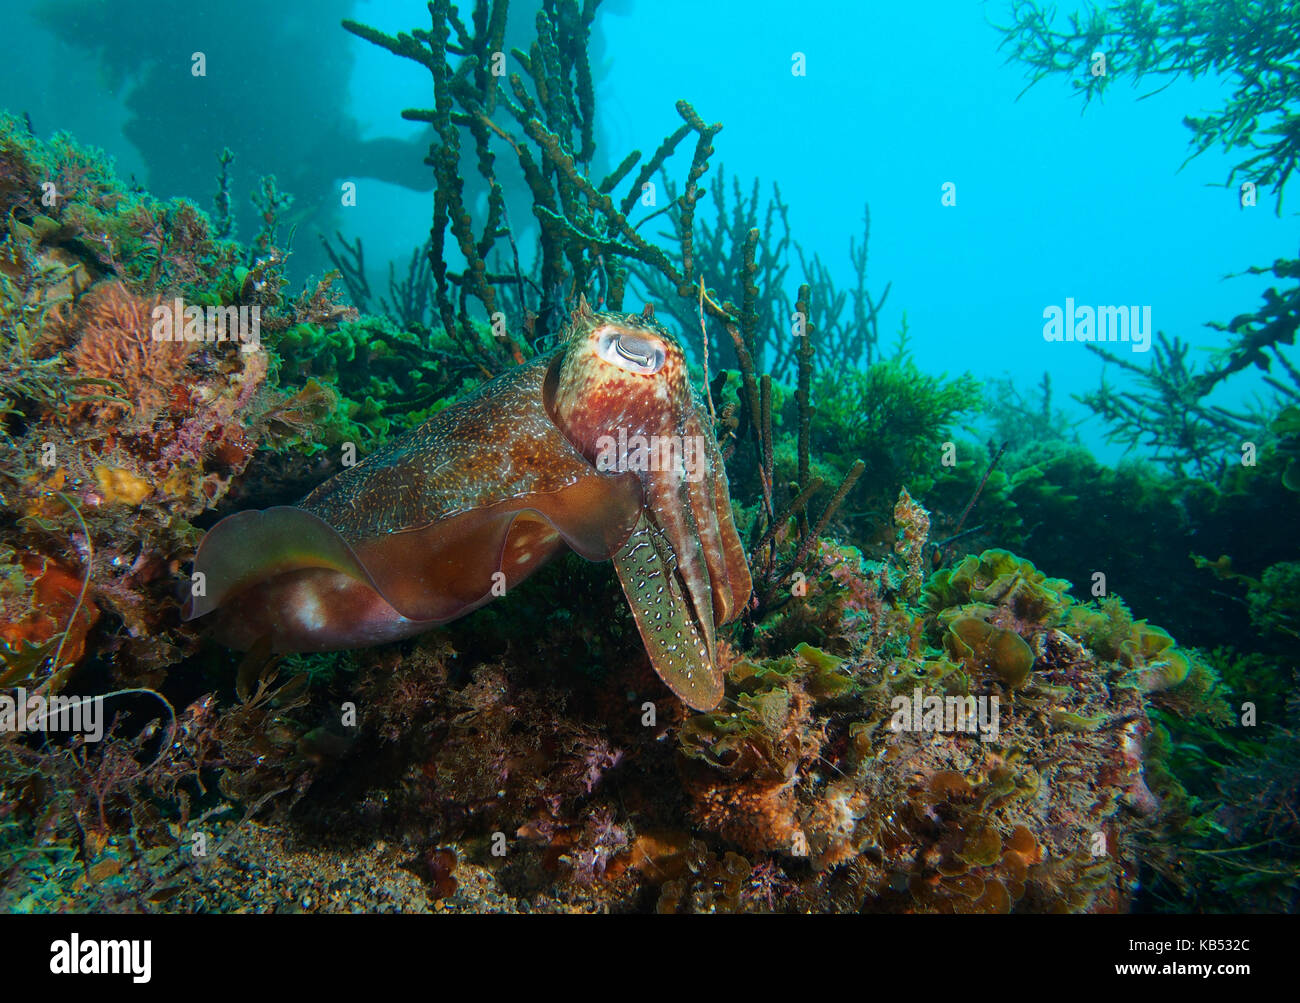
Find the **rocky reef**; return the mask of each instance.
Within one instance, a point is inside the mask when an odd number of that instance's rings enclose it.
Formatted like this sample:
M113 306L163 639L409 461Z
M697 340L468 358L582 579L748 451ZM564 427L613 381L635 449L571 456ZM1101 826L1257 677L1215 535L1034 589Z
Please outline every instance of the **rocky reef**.
M1255 465L1192 478L1138 464L1107 468L1056 432L1048 382L1041 402L924 371L909 357L905 327L893 357L879 347L879 297L866 290L866 240L852 251L860 286L847 300L815 262L782 312L804 318L799 340L768 330L785 276L786 207L713 184L717 220L695 219L718 130L681 101L682 126L644 160L633 150L604 179L590 176L595 111L586 47L595 4L546 0L531 50L511 53L521 71L503 80L486 69L504 31L504 4L481 4L471 26L434 0L432 28L394 36L348 21L347 30L429 70L436 107L407 113L437 131L432 237L382 301L370 295L360 243L329 250L337 269L290 292L285 196L269 178L251 195L265 228L245 244L224 238L232 194L223 180L213 213L126 187L103 156L62 135L43 141L11 115L0 122L0 723L60 696L105 707L102 737L0 727L0 909L23 911L1121 912L1133 908L1294 907L1297 884L1295 710L1283 657L1297 630L1294 520L1265 542L1238 528L1295 508L1295 409L1277 415ZM718 632L726 695L716 710L695 714L672 698L653 672L611 566L565 555L475 614L408 641L352 651L289 655L227 652L179 615L201 532L234 510L284 504L539 351L583 298L614 311L634 292L661 296L682 337L701 336L691 370L722 452L756 590L738 622ZM665 211L677 240L666 248L644 239L633 217L658 211L638 198L690 137L695 148ZM532 196L543 245L530 275L513 252L502 192ZM1249 882L1220 861L1225 834L1250 843L1272 877ZM194 337L155 338L160 308L200 307ZM461 142L475 153L487 218L462 193ZM210 316L259 318L256 336L208 337ZM1242 597L1226 618L1215 615L1208 581ZM968 416L998 431L991 446L956 431ZM851 379L832 379L826 357L862 359Z
M190 558L198 535L188 520L220 503L259 449L286 455L286 467L304 468L303 457L328 438L319 427L336 406L338 397L315 381L298 388L271 372L274 356L234 337L204 340L198 329L164 340L154 336L160 313L183 301L206 318L259 314L262 336L341 319L350 312L327 294L327 283L293 301L283 295L279 251L256 252L215 238L209 218L183 199L164 203L124 188L102 156L61 136L44 143L27 134L21 121L0 119L0 211L7 223L0 267L0 330L3 340L0 393L4 414L5 583L0 595L7 652L4 682L38 685L75 667L86 653L85 633L103 611L122 622L113 644L113 675L137 683L194 649L190 635L176 630L174 594L179 566ZM54 664L43 647L57 638L63 648Z

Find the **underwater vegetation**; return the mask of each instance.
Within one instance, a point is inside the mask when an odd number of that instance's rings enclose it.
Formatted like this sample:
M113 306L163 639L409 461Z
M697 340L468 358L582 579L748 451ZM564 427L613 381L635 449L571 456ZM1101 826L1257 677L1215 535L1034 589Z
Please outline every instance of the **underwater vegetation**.
M502 76L508 3L431 1L429 25L392 36L350 20L344 29L428 70L433 104L404 113L433 129L431 237L378 298L369 289L361 242L328 244L333 270L290 291L286 193L269 177L242 195L222 172L213 211L128 188L100 153L0 117L0 699L106 698L103 739L0 729L0 908L19 911L789 911L979 913L1294 908L1300 874L1295 682L1289 670L1300 619L1300 543L1295 515L1300 428L1293 405L1252 426L1257 463L1227 463L1205 437L1172 427L1173 409L1136 404L1156 460L1107 467L1062 433L1051 398L921 370L905 321L894 350L884 348L866 275L870 216L850 250L856 287L838 291L823 263L800 252L782 197L709 170L720 128L680 101L681 125L646 157L633 150L596 178L598 115L589 48L597 1L544 0L528 47L512 47ZM643 431L701 439L706 475L599 469L597 438L635 410ZM178 301L235 321L257 307L258 338L155 340L156 310ZM235 198L249 197L263 229L244 242L228 220ZM667 629L652 621L654 577L671 584ZM700 659L683 667L667 632L698 636ZM430 553L468 570L431 587ZM643 316L622 312L630 292L655 303ZM520 197L532 207L531 230L509 214ZM668 232L656 241L639 224L658 213ZM994 442L973 441L974 419L995 430ZM648 182L660 181L658 207L640 201ZM801 317L799 338L777 318Z
M1052 75L1069 75L1086 106L1120 81L1222 75L1231 81L1231 96L1224 107L1202 117L1186 116L1183 123L1192 131L1190 160L1213 147L1250 153L1231 168L1223 186L1238 189L1242 205L1256 205L1258 191L1270 185L1276 212L1281 215L1284 186L1300 161L1300 84L1277 67L1293 57L1300 16L1293 5L1247 4L1230 16L1213 0L1178 0L1156 5L1114 3L1092 6L1058 28L1054 12L1028 0L1015 0L1003 42L1010 59L1025 65L1031 86ZM1144 368L1096 345L1086 346L1138 380L1138 389L1120 390L1105 383L1082 401L1109 425L1111 440L1148 447L1152 455L1176 474L1189 470L1207 481L1221 477L1241 448L1275 412L1300 400L1300 374L1280 347L1294 345L1300 312L1300 259L1276 259L1271 265L1247 267L1249 274L1271 274L1287 285L1266 290L1264 304L1225 323L1211 322L1207 326L1232 336L1207 362L1190 359L1187 341L1159 332L1150 364ZM1206 399L1230 377L1252 367L1262 371L1274 397L1250 414L1225 408ZM1080 73L1095 52L1106 52L1109 68L1105 74Z
M189 519L220 501L259 447L285 450L313 440L315 426L335 400L320 386L293 393L274 388L266 352L243 352L237 342L156 341L152 336L155 309L175 298L204 307L265 308L268 329L345 310L322 294L282 298L275 255L259 256L212 237L208 219L191 204L125 192L96 153L76 148L66 136L39 143L14 119L6 116L0 126L0 209L8 223L2 247L0 405L5 417L3 487L7 520L5 614L9 684L23 681L26 652L57 635L64 587L55 588L53 603L33 603L30 589L63 576L85 581L90 603L77 602L78 617L109 609L126 627L116 641L122 678L148 675L191 645L168 624L170 578L194 544ZM64 644L64 661L37 672L32 682L68 671L85 652Z
M1163 581L1163 596L1152 595L1163 621L1209 648L1226 685L1242 697L1236 728L1173 725L1175 767L1190 782L1192 819L1181 830L1190 842L1176 880L1151 892L1162 908L1179 908L1189 889L1212 888L1243 909L1294 911L1300 879L1292 810L1285 799L1294 791L1296 707L1286 696L1294 690L1294 563L1300 552L1293 462L1300 375L1288 353L1300 324L1300 260L1280 258L1268 265L1249 265L1243 272L1279 279L1256 308L1206 326L1226 335L1215 351L1196 359L1185 340L1159 331L1150 363L1144 368L1095 346L1088 346L1131 377L1127 388L1105 383L1079 400L1106 424L1110 440L1145 449L1164 474L1134 464L1103 476L1124 478L1148 514L1146 525L1160 525L1156 507L1178 511L1175 522L1194 549L1185 555L1201 573L1189 576L1178 562L1172 525L1144 548L1143 557L1166 569L1148 581ZM1067 76L1086 106L1122 79L1133 83L1217 74L1231 83L1223 107L1182 120L1192 133L1186 165L1214 146L1239 157L1223 183L1241 207L1254 207L1267 187L1277 215L1300 156L1300 87L1292 74L1276 70L1292 56L1299 22L1295 5L1243 4L1230 9L1204 0L1176 0L1156 5L1105 3L1060 21L1049 7L1021 0L1012 4L1003 44L1012 60L1025 65L1030 87L1051 76ZM1226 408L1212 398L1237 375L1255 369L1268 390L1249 407ZM1096 52L1106 53L1107 73L1086 72ZM1251 804L1236 801L1251 784L1257 795Z

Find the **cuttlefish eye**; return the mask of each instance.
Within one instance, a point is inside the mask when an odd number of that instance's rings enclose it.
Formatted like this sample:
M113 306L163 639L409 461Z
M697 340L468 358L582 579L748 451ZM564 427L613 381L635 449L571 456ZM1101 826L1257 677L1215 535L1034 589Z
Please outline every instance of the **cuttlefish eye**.
M653 375L661 369L666 359L667 351L665 343L652 335L610 328L606 328L598 334L597 353L601 359L619 367L641 375Z

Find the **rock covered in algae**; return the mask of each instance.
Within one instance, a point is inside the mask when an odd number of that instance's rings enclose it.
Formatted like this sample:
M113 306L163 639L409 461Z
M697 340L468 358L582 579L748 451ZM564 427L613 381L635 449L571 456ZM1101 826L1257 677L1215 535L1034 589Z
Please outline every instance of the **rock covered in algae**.
M786 874L804 874L792 899L803 909L942 912L1115 911L1126 909L1136 881L1139 845L1159 826L1161 806L1144 773L1151 726L1146 695L1183 683L1198 661L1157 628L1131 618L1117 599L1087 606L1069 598L1069 583L1050 578L1008 551L989 550L930 576L920 605L907 604L907 567L877 615L871 636L852 658L834 659L806 646L789 657L737 662L731 671L737 697L723 710L689 720L678 733L681 772L696 823L757 859L777 859ZM894 709L917 699L935 702L935 727L912 728L922 715L903 715L901 728Z
M325 285L295 301L281 295L284 256L271 246L254 253L217 235L207 216L187 200L162 201L122 184L107 157L62 135L40 141L12 116L0 115L0 398L6 441L14 447L0 478L0 497L16 517L0 534L0 676L41 682L40 660L31 655L49 635L30 614L32 567L64 567L86 589L77 618L111 614L115 636L106 653L118 678L159 680L163 668L194 648L192 632L175 624L175 582L198 534L188 521L216 506L245 473L257 452L309 445L337 397L318 383L289 392L275 388L275 355L270 345L259 346L253 321L266 337L299 324L333 325L338 310ZM58 686L89 650L80 637L64 646L51 675ZM176 323L180 340L158 337L163 317Z

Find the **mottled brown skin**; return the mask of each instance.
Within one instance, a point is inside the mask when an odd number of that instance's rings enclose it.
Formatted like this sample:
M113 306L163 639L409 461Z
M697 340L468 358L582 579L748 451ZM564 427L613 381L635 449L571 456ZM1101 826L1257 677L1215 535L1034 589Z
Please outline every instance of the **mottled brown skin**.
M715 662L715 627L734 618L751 591L749 570L731 516L725 469L687 377L683 352L669 333L645 316L597 314L584 309L575 314L567 339L553 351L499 377L379 452L321 485L295 506L239 513L222 521L204 538L194 563L202 584L185 608L186 619L214 613L216 635L231 647L248 648L265 638L276 651L317 651L369 645L409 636L469 613L522 581L566 545L592 561L613 559L657 672L692 707L714 707L722 695L722 675ZM692 480L683 466L662 470L597 469L601 435L616 436L621 428L626 436L699 436L702 475Z

